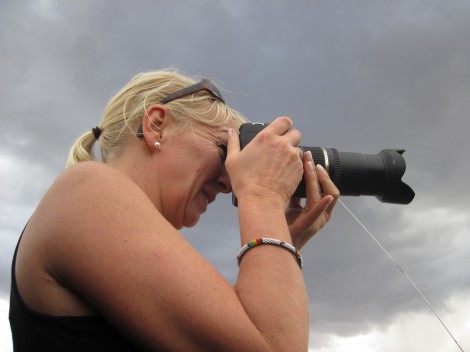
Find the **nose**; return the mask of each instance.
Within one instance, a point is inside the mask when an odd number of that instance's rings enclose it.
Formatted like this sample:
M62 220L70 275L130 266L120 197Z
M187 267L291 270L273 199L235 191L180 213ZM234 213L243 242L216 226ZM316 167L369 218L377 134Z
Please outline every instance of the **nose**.
M231 192L232 190L229 176L224 167L223 166L222 171L218 179L219 192L226 194Z

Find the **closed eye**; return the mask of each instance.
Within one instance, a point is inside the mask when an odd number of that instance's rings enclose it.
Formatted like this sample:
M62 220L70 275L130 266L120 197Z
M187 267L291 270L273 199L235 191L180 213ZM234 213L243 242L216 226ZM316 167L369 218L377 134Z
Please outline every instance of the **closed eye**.
M221 144L217 146L222 150L221 163L223 164L225 162L227 155L227 145L223 144Z

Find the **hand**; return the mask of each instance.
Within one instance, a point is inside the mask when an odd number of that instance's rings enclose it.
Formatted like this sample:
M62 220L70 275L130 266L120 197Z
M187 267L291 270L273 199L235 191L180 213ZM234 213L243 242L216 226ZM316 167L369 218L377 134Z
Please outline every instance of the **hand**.
M238 135L232 134L229 139L227 147L227 157L225 163L225 167L229 175L232 188L234 193L240 200L246 195L250 198L267 199L280 206L282 211L301 179L303 171L302 161L299 155L299 148L296 147L300 141L300 132L291 128L292 120L286 117L279 117L255 136L251 142L241 152L239 144Z
M291 236L294 246L298 249L302 248L314 234L324 227L331 217L332 212L339 196L339 191L332 181L324 168L319 165L315 166L312 157L311 152L307 151L303 156L304 168L304 173L306 185L306 191L307 199L303 208L299 198L292 197L287 205L285 213Z

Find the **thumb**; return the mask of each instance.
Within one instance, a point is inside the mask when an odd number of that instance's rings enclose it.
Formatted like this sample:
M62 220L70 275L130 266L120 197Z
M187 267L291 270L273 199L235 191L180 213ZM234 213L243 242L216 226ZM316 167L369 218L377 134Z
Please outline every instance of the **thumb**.
M232 128L231 127L228 131L228 133L229 137L227 145L227 158L228 158L232 155L238 154L240 151L240 144L238 132Z

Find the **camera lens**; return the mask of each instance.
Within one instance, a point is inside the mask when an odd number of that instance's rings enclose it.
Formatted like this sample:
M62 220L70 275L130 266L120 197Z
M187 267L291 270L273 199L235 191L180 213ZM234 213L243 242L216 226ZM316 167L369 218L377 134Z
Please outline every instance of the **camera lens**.
M305 151L311 151L315 163L323 166L343 196L351 196L370 195L375 196L382 202L401 204L409 204L413 199L415 194L412 189L400 180L406 170L406 164L402 155L405 150L391 149L385 149L377 154L366 154L347 152L340 152L333 148L311 147L300 147ZM302 198L306 196L305 182L303 178L302 181L293 196Z

